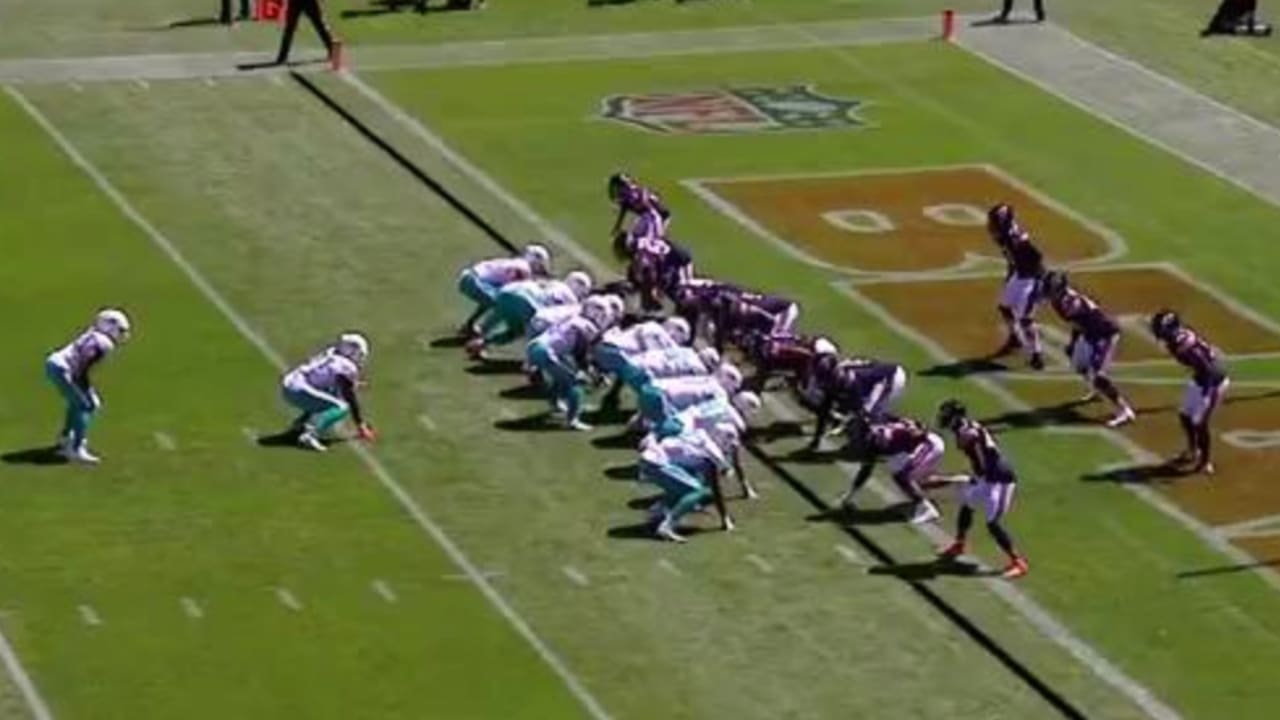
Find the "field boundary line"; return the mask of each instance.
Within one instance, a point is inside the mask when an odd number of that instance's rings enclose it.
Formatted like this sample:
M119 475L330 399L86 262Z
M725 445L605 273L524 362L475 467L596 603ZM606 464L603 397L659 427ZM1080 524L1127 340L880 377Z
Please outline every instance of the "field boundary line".
M377 480L419 527L474 584L488 601L560 679L589 715L598 720L608 720L611 716L565 663L532 628L441 527L432 518L374 454L363 445L352 444L351 449ZM283 357L220 293L181 253L174 244L143 216L100 170L88 160L54 124L20 92L9 85L4 89L50 137L75 165L177 266L216 309L281 372L288 369ZM0 653L9 646L0 635ZM51 717L45 712L39 718ZM9 656L3 655L7 665Z
M456 170L499 200L547 239L602 275L614 274L611 269L565 233L561 231L478 167L451 147L420 120L406 113L375 89L350 72L342 72L341 77L371 103L397 121L409 132L437 152ZM1053 626L1060 632L1045 635L1046 639L1062 648L1102 681L1118 691L1150 716L1159 720L1171 720L1179 716L1144 687L1124 674L1097 651L1059 622L1034 600L1016 588L1011 587L999 597L1017 596L1018 601L1009 604L1039 630ZM1023 673L1019 678L1063 714L1069 716L1078 711L1068 704L1050 688L1035 687L1039 680L996 644L983 648L1014 674ZM929 588L919 583L911 583L918 593L926 593L926 602L932 597L943 603L942 613L951 608ZM961 615L970 628L958 627L976 641L970 631L983 632ZM778 468L774 462L757 449L756 455L772 467Z

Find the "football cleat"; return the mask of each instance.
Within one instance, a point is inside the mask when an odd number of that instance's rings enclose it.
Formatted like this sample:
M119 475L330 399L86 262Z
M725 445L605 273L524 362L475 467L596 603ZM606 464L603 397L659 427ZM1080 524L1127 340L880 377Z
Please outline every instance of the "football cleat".
M1023 577L1029 570L1029 566L1025 558L1018 556L1014 556L1000 574L1004 579L1015 579Z
M938 557L946 559L954 559L963 555L966 550L966 545L964 541L957 539L938 553Z
M82 464L95 465L100 463L100 458L91 453L86 444L82 443L77 446L67 446L62 449L62 454L68 461Z
M672 524L669 516L665 516L655 530L655 535L660 539L678 543L683 543L687 542L687 538L676 531Z
M1031 368L1038 371L1043 370L1045 366L1044 356L1040 353L1033 353L1030 358L1029 363Z
M1116 428L1132 422L1136 419L1136 414L1132 408L1128 407L1124 407L1113 417L1106 422L1106 426L1110 428Z
M567 426L569 428L576 431L589 431L593 429L593 426L585 422L578 418L574 418L568 421Z
M937 520L940 516L940 512L932 502L926 499L922 499L917 504L916 508L909 521L912 524L921 524Z
M297 442L300 447L317 452L326 452L328 448L312 431L305 431L299 435Z
M1022 342L1016 335L1010 334L1003 345L993 353L993 357L1002 357L1010 354L1016 351L1022 347Z

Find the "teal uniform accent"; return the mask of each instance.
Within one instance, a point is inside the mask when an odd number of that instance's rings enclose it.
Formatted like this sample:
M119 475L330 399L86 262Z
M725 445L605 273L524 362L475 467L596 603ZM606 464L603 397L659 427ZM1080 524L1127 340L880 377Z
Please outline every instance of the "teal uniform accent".
M528 323L536 313L538 307L527 297L517 292L503 291L497 294L491 314L484 319L480 329L486 344L506 344L522 336Z
M62 437L69 438L74 446L78 446L84 443L87 438L87 432L98 406L90 394L76 385L66 370L50 360L45 363L45 375L55 386L66 402L63 427L61 433Z
M295 426L301 427L305 425L310 426L318 433L324 433L349 415L351 409L345 402L303 389L282 388L282 395L289 404L302 411L302 415L295 421Z
M577 382L576 369L567 363L563 362L542 342L535 342L530 344L527 354L527 358L532 366L549 379L552 402L560 399L566 406L568 420L577 419L581 411L582 401L582 390Z

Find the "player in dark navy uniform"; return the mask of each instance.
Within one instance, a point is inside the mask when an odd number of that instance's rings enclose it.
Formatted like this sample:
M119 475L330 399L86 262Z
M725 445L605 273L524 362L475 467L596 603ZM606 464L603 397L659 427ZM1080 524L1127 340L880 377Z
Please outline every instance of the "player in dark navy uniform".
M747 356L755 369L754 375L745 382L744 386L756 392L763 391L768 381L774 377L781 376L785 378L789 386L796 392L802 403L809 408L809 404L804 398L802 389L810 386L816 360L823 355L837 355L838 349L834 343L823 337L812 337L786 334L782 335L759 336L747 349Z
M642 226L640 235L651 234L656 237L665 237L671 214L659 195L654 191L642 185L626 173L615 173L608 179L607 188L609 198L617 207L618 211L615 223L610 234L615 235L621 230L628 215L634 216Z
M1056 313L1071 329L1071 338L1065 350L1074 370L1089 383L1091 390L1085 400L1091 400L1095 392L1104 395L1116 408L1116 414L1106 423L1110 427L1117 427L1133 421L1136 416L1132 406L1119 391L1109 376L1109 368L1117 348L1120 335L1120 325L1101 309L1099 304L1082 292L1070 286L1066 272L1054 271L1046 274L1043 283L1045 294Z
M1006 261L1006 278L997 308L1008 332L1006 341L996 354L1002 356L1021 348L1028 351L1030 366L1038 371L1044 367L1040 336L1034 318L1038 298L1040 281L1045 271L1042 254L1032 241L1030 234L1020 227L1015 218L1013 207L1001 202L988 211L988 231L992 240L1000 249Z
M816 405L817 425L809 446L810 451L816 451L832 422L836 422L836 433L852 420L860 416L871 422L876 422L888 415L894 403L906 388L906 370L897 364L862 358L843 360L832 354L822 356L815 361L813 373L818 395Z
M923 495L922 484L933 477L946 449L941 437L916 420L905 418L885 418L878 421L865 422L858 419L850 425L851 447L859 453L863 462L849 489L840 500L840 505L850 505L855 493L866 483L879 459L886 458L886 466L895 484L915 505L909 522L917 524L936 520L940 515L936 506Z
M1177 314L1168 310L1161 310L1151 318L1151 328L1153 335L1162 342L1176 361L1191 371L1191 380L1187 386L1179 416L1187 441L1187 449L1172 462L1176 465L1187 466L1191 472L1214 473L1214 468L1211 459L1211 433L1209 427L1211 416L1221 402L1230 383L1218 349L1211 345L1196 332L1183 324Z
M660 295L665 295L675 301L679 288L693 280L693 257L686 249L664 237L648 237L637 235L629 231L622 231L615 236L614 249L618 256L628 261L627 279L631 286L639 295L644 309L652 311L661 308Z
M723 352L726 344L732 344L743 350L757 337L789 334L799 314L799 306L789 299L747 291L740 291L735 294L726 292L721 294L713 309L713 321L715 328L713 343L717 350Z
M1009 559L1002 573L1003 577L1013 579L1025 575L1028 570L1028 562L1015 548L1012 538L1004 528L1001 521L1011 508L1017 481L1015 474L1003 456L991 433L980 423L968 417L965 407L956 400L947 400L939 408L937 425L953 433L957 447L967 456L972 473L962 493L962 502L957 521L957 531L955 541L939 554L944 558L956 558L965 553L967 535L972 525L975 506L983 509L989 533Z

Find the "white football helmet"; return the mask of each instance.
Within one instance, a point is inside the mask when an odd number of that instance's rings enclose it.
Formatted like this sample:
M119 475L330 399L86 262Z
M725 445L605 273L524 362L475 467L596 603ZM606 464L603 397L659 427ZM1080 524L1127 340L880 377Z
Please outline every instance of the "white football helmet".
M585 298L591 291L593 284L592 278L585 271L572 271L565 278L565 282L579 299Z
M626 312L626 302L624 298L615 294L605 295L608 302L614 322L620 321L624 316Z
M535 273L539 275L549 275L551 267L551 256L549 251L545 246L538 244L530 244L524 249L523 256L526 261L528 261Z
M839 354L838 346L832 341L825 337L820 337L814 340L813 348L816 355Z
M94 329L105 334L114 341L122 342L128 339L131 331L131 323L127 315L121 310L114 308L102 309L96 316L93 325Z
M663 323L663 327L674 341L680 345L685 345L689 343L691 339L691 329L689 323L682 317L674 316L666 319Z
M367 360L370 350L370 345L368 341L362 334L355 332L341 334L335 347L336 353L351 360L360 366Z
M712 371L721 365L721 355L714 347L707 347L698 351L698 356L709 372Z
M581 314L602 330L607 328L611 324L612 314L607 297L598 295L586 298L581 305Z
M707 431L713 442L722 450L726 452L730 452L739 445L740 439L740 435L738 429L734 424L726 422L721 422L716 424Z
M740 391L732 399L733 406L742 414L744 418L749 418L760 410L762 402L760 396L754 392L750 391Z
M715 373L716 379L727 392L733 393L738 391L742 384L743 380L741 371L731 363L725 361L717 369Z

